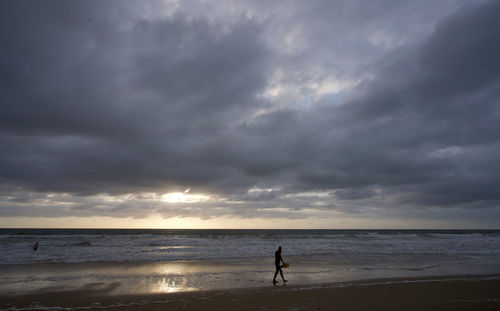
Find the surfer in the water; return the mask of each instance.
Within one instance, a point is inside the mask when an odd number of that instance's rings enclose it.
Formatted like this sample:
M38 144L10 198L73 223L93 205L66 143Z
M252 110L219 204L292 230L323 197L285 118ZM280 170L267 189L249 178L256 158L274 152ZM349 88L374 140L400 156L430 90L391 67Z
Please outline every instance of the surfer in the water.
M273 280L273 284L277 284L276 277L278 273L279 272L284 283L285 283L288 281L284 279L283 273L281 267L281 263L282 261L284 265L285 263L281 256L282 248L280 245L278 249L275 253L275 265L276 269Z
M37 241L34 245L33 247L34 251L38 251L37 250L39 246L39 242Z

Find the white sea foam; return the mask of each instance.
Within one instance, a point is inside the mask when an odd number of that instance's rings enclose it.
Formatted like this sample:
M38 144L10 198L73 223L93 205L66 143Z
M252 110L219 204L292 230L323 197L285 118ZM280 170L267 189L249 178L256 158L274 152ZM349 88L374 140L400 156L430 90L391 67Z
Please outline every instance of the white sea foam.
M100 305L99 303L95 303L89 306L66 307L56 306L45 306L36 303L26 307L20 307L14 306L6 308L0 308L0 311L21 311L34 310L57 311L69 311L88 310L118 308L127 308L135 306L139 306L151 304L166 304L170 302L170 300L158 300L150 301L142 300L144 301L122 303L118 303L105 305Z
M314 286L310 286L296 287L290 289L293 291L304 291L320 289L333 288L340 288L353 287L366 286L389 285L396 284L419 283L439 282L462 281L476 281L499 280L500 276L496 275L492 276L469 277L445 277L437 278L407 279L403 279L376 281L359 282L353 283L349 282L326 284L322 284Z

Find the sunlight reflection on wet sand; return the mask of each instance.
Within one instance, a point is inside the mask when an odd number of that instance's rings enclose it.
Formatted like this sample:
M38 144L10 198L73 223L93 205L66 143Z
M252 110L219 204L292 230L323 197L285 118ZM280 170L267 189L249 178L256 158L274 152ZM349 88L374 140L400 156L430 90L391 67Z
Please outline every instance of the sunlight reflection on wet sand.
M119 295L180 292L202 290L259 287L271 285L274 272L273 258L248 258L231 260L122 263L111 262L89 263L69 263L61 264L53 263L30 265L0 265L0 296L17 295L37 291L64 291L84 289L108 295ZM428 266L426 259L410 256L405 260L400 256L396 259L391 257L375 260L385 265L376 269L364 269L367 263L363 261L355 263L355 258L339 258L342 256L312 256L288 256L291 267L283 271L290 284L314 284L372 278L454 274L459 274L463 269L463 265L459 263L433 266ZM483 260L480 265L468 266L467 271L477 274L498 272L497 264L487 265ZM427 267L424 269L410 269L404 268L408 265ZM398 263L389 263L398 259ZM342 262L347 260L349 264Z

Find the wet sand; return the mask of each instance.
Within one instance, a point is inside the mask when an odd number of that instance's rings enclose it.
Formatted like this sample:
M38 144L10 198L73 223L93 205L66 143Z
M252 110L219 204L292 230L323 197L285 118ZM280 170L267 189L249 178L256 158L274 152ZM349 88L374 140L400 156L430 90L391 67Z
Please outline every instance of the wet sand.
M104 284L98 289L99 284L90 284L77 290L64 290L64 288L54 288L28 294L0 297L0 310L206 310L347 310L500 310L500 275L462 276L386 279L315 285L266 286L258 288L186 292L136 295L110 295L118 284Z
M241 288L261 288L269 285L274 274L274 258L251 258L223 260L178 261L156 262L96 262L74 263L0 264L0 297L22 295L61 288L67 291L89 290L99 292L109 288L108 294L118 296L169 293L183 291L229 290ZM377 258L374 262L382 262L383 266L377 266L372 263L360 261L353 258L337 256L329 257L322 256L288 257L291 267L283 271L291 285L311 286L315 284L350 282L360 280L385 278L389 279L404 278L426 278L430 276L449 276L461 274L487 275L500 274L500 262L492 260L483 260L474 265L466 264L454 264L459 258L436 265L429 265L435 261L419 256L411 256L407 258L397 257L403 261L397 264ZM349 261L348 265L341 261Z

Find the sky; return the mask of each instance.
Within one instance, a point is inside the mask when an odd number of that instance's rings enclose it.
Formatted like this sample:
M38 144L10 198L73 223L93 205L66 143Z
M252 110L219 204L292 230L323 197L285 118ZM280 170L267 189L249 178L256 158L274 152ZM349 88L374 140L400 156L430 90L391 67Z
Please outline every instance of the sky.
M393 0L229 1L17 1L0 1L0 227L235 228L500 228L500 1L438 0L401 1Z

